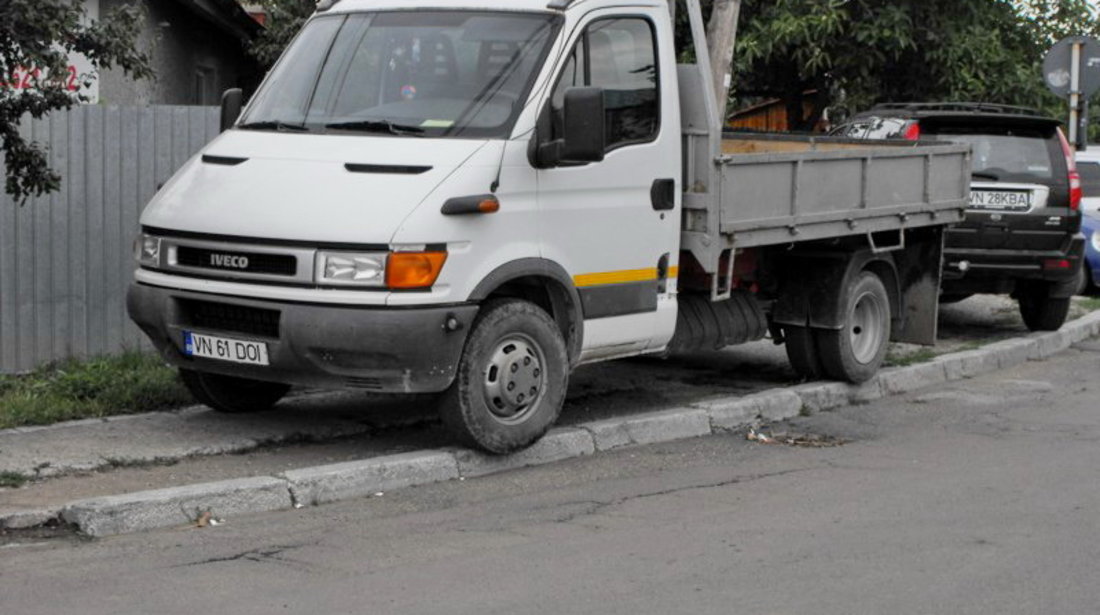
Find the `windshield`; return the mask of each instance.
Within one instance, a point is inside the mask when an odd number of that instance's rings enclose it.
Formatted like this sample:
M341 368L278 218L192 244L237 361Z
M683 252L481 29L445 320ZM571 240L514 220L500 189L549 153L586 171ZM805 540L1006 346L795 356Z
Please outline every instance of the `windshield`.
M1055 169L1055 161L1063 155L1053 129L1005 127L990 127L976 130L970 127L952 126L943 126L927 131L924 136L929 139L972 145L972 171L975 179L979 180L1027 182L1032 181L1048 184L1054 181L1059 169ZM1065 176L1063 168L1060 175Z
M309 21L281 59L237 128L327 133L364 132L411 136L484 138L508 137L558 26L558 19L551 15L457 11L403 11L326 16Z

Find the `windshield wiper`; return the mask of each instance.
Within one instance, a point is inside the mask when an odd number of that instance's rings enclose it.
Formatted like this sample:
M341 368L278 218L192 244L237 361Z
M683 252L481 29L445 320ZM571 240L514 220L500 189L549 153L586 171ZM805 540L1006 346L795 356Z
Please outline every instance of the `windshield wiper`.
M236 128L250 130L276 130L286 132L309 132L308 128L302 125L292 124L280 121L259 121L238 125Z
M326 124L326 128L330 129L369 132L382 132L396 135L407 136L422 136L424 129L416 126L397 124L384 120L365 120L361 121L352 121Z
M995 181L999 181L1001 179L1000 176L994 173L984 172L972 172L972 178L981 179L986 179Z

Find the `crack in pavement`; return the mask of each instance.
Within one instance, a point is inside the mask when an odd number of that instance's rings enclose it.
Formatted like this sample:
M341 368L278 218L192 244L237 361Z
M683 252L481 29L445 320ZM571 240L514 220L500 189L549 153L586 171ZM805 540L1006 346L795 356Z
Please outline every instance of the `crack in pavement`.
M820 464L808 467L798 468L768 473L751 474L715 482L682 486L616 498L611 500L578 500L565 502L552 506L556 508L575 506L582 508L551 520L552 523L570 523L578 519L601 513L604 509L616 507L635 501L692 491L718 488L738 484L748 483L771 478L820 469Z
M229 556L207 558L202 560L175 565L170 568L179 568L210 564L244 561L259 563L272 563L308 565L302 562L281 557L284 553L302 548L309 545L302 544L300 545L279 545L263 548L259 548L246 551Z

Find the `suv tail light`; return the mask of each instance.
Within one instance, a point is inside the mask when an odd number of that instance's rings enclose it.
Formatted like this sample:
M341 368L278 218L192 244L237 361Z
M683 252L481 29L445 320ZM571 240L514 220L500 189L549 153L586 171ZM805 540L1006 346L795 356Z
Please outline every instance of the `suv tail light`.
M921 129L919 121L914 121L907 127L903 137L905 140L918 141L921 136Z
M1070 210L1078 210L1083 196L1081 178L1076 167L1074 152L1067 140L1061 129L1056 129L1066 160L1070 190Z

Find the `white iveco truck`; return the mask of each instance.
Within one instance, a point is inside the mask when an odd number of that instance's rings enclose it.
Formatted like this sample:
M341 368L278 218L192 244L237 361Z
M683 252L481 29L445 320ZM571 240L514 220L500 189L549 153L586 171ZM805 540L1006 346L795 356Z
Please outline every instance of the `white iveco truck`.
M876 373L891 339L934 343L943 228L962 219L970 180L968 147L722 134L697 0L686 0L697 64L682 66L666 0L426 0L326 0L242 111L240 91L227 93L223 103L223 132L160 190L143 214L128 310L202 403L226 412L258 411L276 403L293 384L395 393L439 393L442 419L461 441L495 453L512 451L536 441L559 416L571 371L579 365L619 357L719 348L771 336L783 342L798 373L861 382Z

